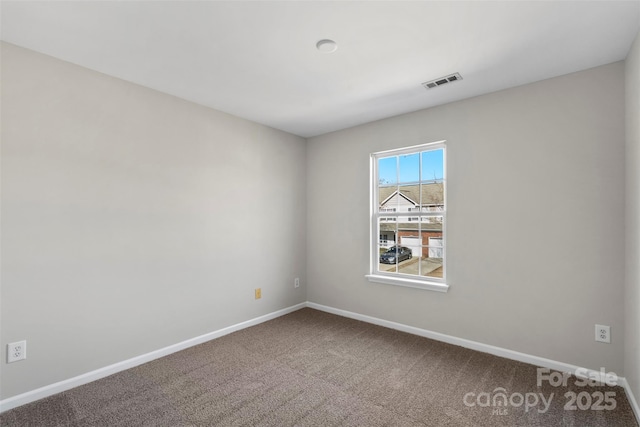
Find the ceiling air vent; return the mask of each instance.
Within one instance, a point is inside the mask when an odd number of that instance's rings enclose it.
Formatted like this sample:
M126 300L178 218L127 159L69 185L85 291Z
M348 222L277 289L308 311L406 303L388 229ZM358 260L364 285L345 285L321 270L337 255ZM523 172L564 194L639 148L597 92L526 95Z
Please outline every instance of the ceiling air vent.
M430 89L435 88L442 85L459 80L463 80L459 73L455 73L450 75L433 80L422 83L422 84L426 89Z

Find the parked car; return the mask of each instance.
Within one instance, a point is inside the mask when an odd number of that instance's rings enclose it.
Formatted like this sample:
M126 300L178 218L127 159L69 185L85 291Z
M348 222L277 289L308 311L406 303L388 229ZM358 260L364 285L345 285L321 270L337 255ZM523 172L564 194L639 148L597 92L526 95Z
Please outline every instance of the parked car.
M408 259L412 259L412 252L410 248L399 246L393 246L388 250L384 253L380 255L380 262L382 263L393 264L401 262Z

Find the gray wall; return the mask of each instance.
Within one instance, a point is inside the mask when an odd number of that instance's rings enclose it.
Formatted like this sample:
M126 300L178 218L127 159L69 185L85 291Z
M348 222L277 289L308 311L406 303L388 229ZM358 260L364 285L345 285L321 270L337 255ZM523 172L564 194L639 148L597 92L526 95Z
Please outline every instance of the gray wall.
M626 252L627 266L626 273L625 318L626 331L625 338L625 375L631 387L636 399L640 399L640 172L640 33L635 40L626 61L626 209L626 232L627 242Z
M293 277L305 277L305 162L306 140L7 44L2 44L2 330L1 390L3 399L305 301L305 284L294 290ZM6 343L24 339L28 341L28 360L6 365ZM262 287L262 300L254 300L254 287Z
M376 122L309 139L307 150L308 177L307 244L309 301L593 369L622 372L624 328L623 303L624 281L624 149L624 63L620 62L585 71ZM365 278L369 263L369 153L445 139L448 143L448 294L367 282ZM597 322L612 326L612 344L594 342L594 326Z

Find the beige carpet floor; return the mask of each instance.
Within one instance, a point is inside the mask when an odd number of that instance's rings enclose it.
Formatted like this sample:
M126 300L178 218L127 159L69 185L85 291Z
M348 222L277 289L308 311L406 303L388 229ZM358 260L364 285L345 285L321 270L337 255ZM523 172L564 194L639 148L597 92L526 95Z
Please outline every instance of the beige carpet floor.
M537 386L536 367L381 327L306 308L276 319L229 335L51 397L0 414L1 426L372 426L637 426L623 388L606 386L590 387L576 385L576 378L570 378L566 387L552 387L546 380L541 388ZM598 399L598 392L614 394L615 410L591 409ZM583 394L575 410L567 410L565 393ZM501 387L508 398L505 406L491 403ZM534 407L534 394L551 400L547 408L541 401Z

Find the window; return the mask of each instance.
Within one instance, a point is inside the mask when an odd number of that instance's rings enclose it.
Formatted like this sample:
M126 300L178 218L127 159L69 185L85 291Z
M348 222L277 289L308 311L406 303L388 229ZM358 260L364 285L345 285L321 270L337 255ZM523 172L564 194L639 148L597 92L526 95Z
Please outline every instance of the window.
M395 150L375 153L371 155L371 186L372 191L371 222L371 268L367 278L372 281L447 292L448 287L445 281L446 226L446 180L445 141L421 145Z

